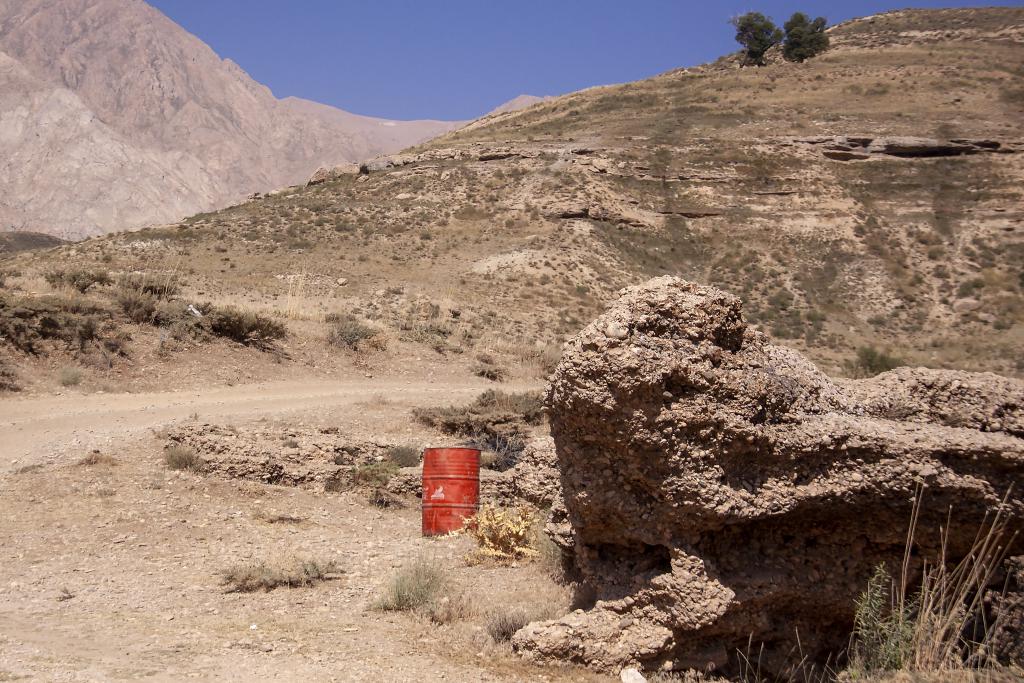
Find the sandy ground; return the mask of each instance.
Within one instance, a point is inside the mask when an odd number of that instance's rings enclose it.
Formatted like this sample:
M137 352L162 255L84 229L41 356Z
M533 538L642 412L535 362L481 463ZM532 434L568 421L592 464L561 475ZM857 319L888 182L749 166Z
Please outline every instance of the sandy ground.
M259 419L294 425L335 425L355 435L432 438L409 420L409 408L471 398L488 385L469 381L461 385L419 380L355 379L337 382L284 382L168 394L69 395L0 400L0 680L78 681L149 680L457 681L606 680L576 669L533 668L487 637L485 614L508 605L567 604L567 590L551 581L537 566L503 567L471 566L464 561L470 544L466 538L422 539L417 508L378 510L359 492L333 494L167 471L161 456L161 428L190 418L244 427ZM446 568L455 588L469 596L474 615L441 627L414 615L378 612L371 607L387 579L399 566L423 556ZM312 587L246 594L225 592L220 572L242 562L294 558L332 559L342 566L341 578ZM94 448L114 461L87 466L78 462ZM295 519L285 523L267 521L284 514Z

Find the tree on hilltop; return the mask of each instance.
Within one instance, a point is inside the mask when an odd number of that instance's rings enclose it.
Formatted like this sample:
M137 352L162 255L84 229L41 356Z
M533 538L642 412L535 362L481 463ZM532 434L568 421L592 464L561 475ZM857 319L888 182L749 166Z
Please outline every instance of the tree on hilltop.
M770 48L781 43L785 35L770 19L760 12L748 12L729 21L737 29L735 38L745 49L746 62L761 66L765 65L765 55Z
M783 55L788 61L802 62L823 52L829 48L829 36L825 31L827 24L825 17L818 17L812 21L808 16L801 12L797 12L784 24L785 32L785 39L783 47Z

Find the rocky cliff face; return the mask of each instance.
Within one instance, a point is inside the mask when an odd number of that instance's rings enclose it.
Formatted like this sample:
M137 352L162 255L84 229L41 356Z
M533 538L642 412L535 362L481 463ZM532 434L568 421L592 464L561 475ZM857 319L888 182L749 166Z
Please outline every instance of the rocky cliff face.
M739 298L668 276L631 289L571 342L549 388L550 416L563 488L566 525L553 531L566 544L595 600L590 610L523 629L514 639L515 648L535 658L569 659L599 667L735 668L735 654L764 646L761 665L777 672L796 647L813 661L839 651L848 643L855 601L880 563L899 573L916 491L922 501L909 570L915 579L925 557L935 562L946 534L946 560L955 564L970 550L978 532L999 510L1013 532L1024 526L1024 499L1014 487L1024 476L1024 382L991 375L907 368L863 381L833 382L797 352L776 346L745 323Z
M264 191L303 180L320 165L357 160L397 150L453 128L456 124L432 121L402 122L360 117L333 108L293 99L280 101L235 64L220 58L207 46L141 0L0 0L0 178L5 190L0 201L0 229L32 230L73 237L170 221L238 199L253 191Z

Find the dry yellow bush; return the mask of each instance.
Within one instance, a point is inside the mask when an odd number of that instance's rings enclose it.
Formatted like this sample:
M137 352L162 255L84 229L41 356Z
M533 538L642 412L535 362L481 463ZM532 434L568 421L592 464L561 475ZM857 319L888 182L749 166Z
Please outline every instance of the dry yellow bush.
M484 505L473 518L467 521L465 529L467 534L476 540L479 546L470 559L474 560L493 559L501 561L510 561L537 556L538 552L533 546L535 519L535 511L530 506L524 505L508 508Z

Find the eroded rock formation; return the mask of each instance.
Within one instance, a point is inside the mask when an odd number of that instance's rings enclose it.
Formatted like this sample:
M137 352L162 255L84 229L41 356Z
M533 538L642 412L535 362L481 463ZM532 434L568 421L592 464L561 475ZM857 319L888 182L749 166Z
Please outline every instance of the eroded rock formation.
M533 658L573 660L608 670L628 665L728 670L751 648L764 671L777 670L797 649L812 659L844 648L851 630L854 602L880 562L898 571L916 489L925 486L913 557L936 556L949 509L949 559L958 559L970 545L986 514L996 510L1013 483L1024 480L1024 383L991 375L908 368L853 383L831 380L797 352L777 346L744 322L738 297L673 278L660 278L630 290L568 346L549 391L550 417L564 492L564 524L552 524L555 540L570 545L577 566L594 604L556 621L529 625L514 637L515 649ZM1015 529L1024 521L1024 501L1017 486L1004 508Z

